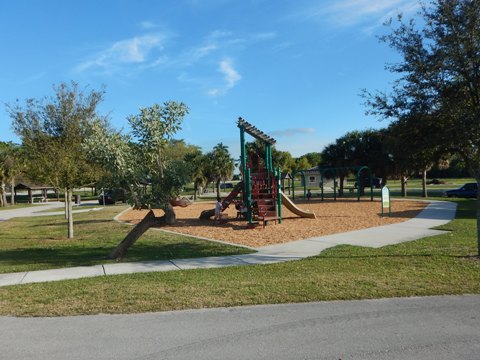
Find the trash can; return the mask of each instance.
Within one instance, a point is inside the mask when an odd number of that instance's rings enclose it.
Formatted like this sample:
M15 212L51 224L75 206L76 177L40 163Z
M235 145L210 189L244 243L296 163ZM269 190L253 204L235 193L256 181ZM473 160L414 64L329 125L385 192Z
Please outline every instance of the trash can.
M74 195L75 200L75 204L80 205L81 203L81 196L79 195Z

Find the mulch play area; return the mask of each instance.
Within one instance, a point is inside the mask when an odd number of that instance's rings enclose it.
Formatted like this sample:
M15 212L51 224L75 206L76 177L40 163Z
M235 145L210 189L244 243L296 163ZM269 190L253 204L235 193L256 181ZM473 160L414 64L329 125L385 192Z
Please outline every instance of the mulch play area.
M184 208L176 206L177 223L172 226L165 226L161 228L171 231L253 247L258 247L314 237L378 226L406 221L416 216L427 204L426 202L414 201L392 201L391 216L382 217L380 201L359 200L343 200L329 201L312 200L308 202L303 200L294 202L302 209L316 213L317 219L300 218L282 206L283 218L282 224L270 222L264 229L261 225L253 229L247 228L247 222L236 218L237 211L233 205L224 211L222 220L218 222L211 220L199 220L198 217L203 210L214 208L214 202L198 202ZM122 214L117 220L134 223L138 223L146 214L148 210L134 210L130 209ZM163 215L163 210L155 210L156 217Z

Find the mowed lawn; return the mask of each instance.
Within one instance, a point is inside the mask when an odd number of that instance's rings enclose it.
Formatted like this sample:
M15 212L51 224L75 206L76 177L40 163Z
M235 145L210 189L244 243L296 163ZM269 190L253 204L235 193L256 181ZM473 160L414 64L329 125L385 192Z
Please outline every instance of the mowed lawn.
M74 214L74 239L70 240L66 237L67 230L65 216L52 216L21 218L16 218L0 223L0 273L40 270L63 267L92 265L110 262L106 257L133 227L113 221L113 217L127 206L107 206L103 210ZM250 252L250 250L192 238L186 236L169 234L156 230L148 230L128 252L124 261L154 260L229 255Z
M446 294L480 293L480 261L476 256L477 250L475 208L475 200L458 200L459 206L456 219L442 228L450 233L378 249L349 246L338 246L327 250L318 256L298 261L270 265L237 267L124 275L5 287L0 289L0 313L4 315L29 316L52 316L109 313L131 313L230 306L352 299L363 299L408 296L422 296Z

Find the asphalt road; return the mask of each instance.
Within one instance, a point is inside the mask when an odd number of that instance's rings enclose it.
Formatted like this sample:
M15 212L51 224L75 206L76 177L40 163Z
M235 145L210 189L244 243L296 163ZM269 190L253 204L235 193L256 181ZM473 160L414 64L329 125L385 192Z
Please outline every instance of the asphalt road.
M446 296L442 297L406 298L381 300L347 301L248 307L129 315L107 315L52 318L22 318L0 317L0 359L33 359L37 360L76 359L255 359L424 359L480 359L480 296Z

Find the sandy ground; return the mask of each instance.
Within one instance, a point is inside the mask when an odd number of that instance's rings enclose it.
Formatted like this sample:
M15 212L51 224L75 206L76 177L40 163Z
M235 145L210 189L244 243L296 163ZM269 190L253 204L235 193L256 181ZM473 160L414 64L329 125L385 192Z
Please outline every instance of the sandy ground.
M309 202L303 201L296 201L297 206L304 210L313 211L316 215L317 219L300 218L282 206L283 216L282 224L271 222L264 228L260 225L253 229L247 228L247 222L236 218L236 211L233 205L224 212L221 222L210 220L198 220L201 211L214 208L214 202L199 202L184 208L176 207L177 223L172 226L161 227L170 231L254 247L258 247L314 237L401 222L415 217L428 203L416 201L392 201L391 212L391 217L381 217L381 201L355 200L347 200L327 201L313 200ZM127 210L118 220L137 223L146 215L147 210ZM155 210L156 216L164 215L162 210Z

